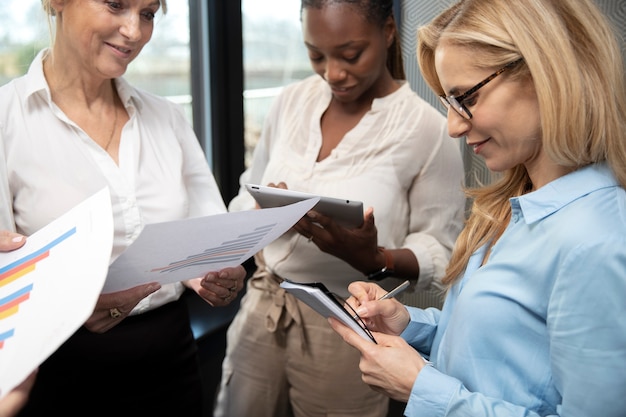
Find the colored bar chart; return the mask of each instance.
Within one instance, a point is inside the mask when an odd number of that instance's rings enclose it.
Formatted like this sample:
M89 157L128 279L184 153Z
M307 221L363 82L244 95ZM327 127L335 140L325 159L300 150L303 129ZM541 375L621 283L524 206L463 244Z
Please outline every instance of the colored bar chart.
M50 250L76 233L76 228L73 227L50 242L39 249L1 268L0 269L0 322L19 313L20 305L28 300L35 284L31 279L29 282L29 274L35 271L37 264L50 256ZM4 348L5 344L15 333L14 327L0 331L0 349Z
M103 294L115 292L152 282L165 284L178 282L203 276L208 272L240 265L260 250L287 232L319 201L318 197L285 206L273 208L224 213L145 225L138 237L109 267L107 279L102 290Z
M255 228L253 232L239 235L236 239L223 242L221 245L206 250L201 253L187 257L186 259L170 263L168 266L152 269L153 272L168 272L177 270L192 266L203 265L207 266L224 262L237 261L244 255L261 242L266 235L276 226L276 223Z
M46 225L27 235L26 241L20 248L10 251L0 251L0 399L23 380L66 341L92 314L102 289L110 262L113 238L113 219L109 191L106 187L77 204L60 198L57 209L61 214Z

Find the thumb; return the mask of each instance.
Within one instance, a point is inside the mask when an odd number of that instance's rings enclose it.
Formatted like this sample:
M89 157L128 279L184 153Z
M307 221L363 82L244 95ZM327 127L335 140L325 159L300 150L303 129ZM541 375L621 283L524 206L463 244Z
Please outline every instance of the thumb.
M26 241L26 237L20 234L8 231L0 231L0 251L9 251L17 249L23 246Z
M374 219L374 209L373 207L369 207L365 210L364 217L364 223L372 225L374 225L375 220Z

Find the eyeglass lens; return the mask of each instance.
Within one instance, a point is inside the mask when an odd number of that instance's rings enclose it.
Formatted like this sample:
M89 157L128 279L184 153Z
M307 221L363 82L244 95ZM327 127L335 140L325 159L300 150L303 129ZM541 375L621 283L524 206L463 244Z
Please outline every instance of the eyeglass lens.
M447 111L451 107L460 115L464 118L469 120L473 117L471 113L463 104L466 99L506 70L520 62L523 59L518 59L507 64L468 90L463 94L457 97L452 95L448 96L442 95L438 97Z

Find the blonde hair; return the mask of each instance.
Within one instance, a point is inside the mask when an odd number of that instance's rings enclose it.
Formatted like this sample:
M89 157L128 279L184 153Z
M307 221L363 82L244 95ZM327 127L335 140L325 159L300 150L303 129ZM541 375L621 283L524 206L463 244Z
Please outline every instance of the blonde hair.
M47 16L55 16L55 11L52 7L51 2L53 0L42 0L42 6ZM161 12L165 15L167 12L167 0L159 0Z
M55 37L55 32L53 23L52 18L56 16L56 12L52 5L52 0L41 0L43 9L48 19L48 25L50 38L53 45ZM167 12L167 0L159 0L160 5L160 9L164 16Z
M538 98L543 147L547 155L557 164L574 169L606 161L622 187L626 188L626 146L624 136L626 129L626 98L623 62L617 37L610 23L591 0L461 0L447 9L432 21L418 30L418 58L421 71L427 83L438 95L443 93L434 65L434 53L439 43L443 41L471 49L477 67L496 68L522 57L524 65L516 66L509 76L516 77L526 76L531 78ZM485 244L495 242L505 229L510 216L509 198L528 192L532 184L524 166L520 165L503 173L499 180L487 186L467 190L468 196L474 200L471 213L457 241L443 282L450 285L461 276L472 253Z

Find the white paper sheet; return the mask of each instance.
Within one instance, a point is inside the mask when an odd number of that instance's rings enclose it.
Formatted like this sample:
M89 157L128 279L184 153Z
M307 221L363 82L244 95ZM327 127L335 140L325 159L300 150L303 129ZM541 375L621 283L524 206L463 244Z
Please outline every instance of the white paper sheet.
M291 228L300 219L319 201L319 196L283 207L235 212L183 220L146 225L137 239L110 266L103 293L116 292L150 282L171 283L202 276L208 272L239 265Z
M25 245L18 250L0 253L0 398L21 382L79 328L92 313L104 283L110 259L113 235L113 224L109 190L105 188L34 234L28 237Z

